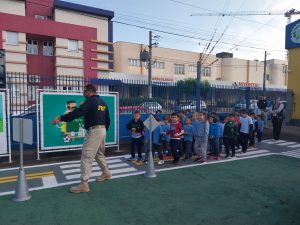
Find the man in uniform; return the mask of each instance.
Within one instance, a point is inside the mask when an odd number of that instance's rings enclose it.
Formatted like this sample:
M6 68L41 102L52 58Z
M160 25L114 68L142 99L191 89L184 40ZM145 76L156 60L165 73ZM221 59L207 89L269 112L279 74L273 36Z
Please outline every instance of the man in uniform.
M100 182L111 178L111 174L108 167L105 157L105 146L106 132L110 124L110 120L108 108L106 104L100 98L96 93L96 88L92 85L87 85L84 89L84 95L86 99L84 103L82 103L80 107L69 113L61 116L56 117L52 122L53 126L60 122L69 122L73 120L82 116L84 117L84 126L87 132L86 133L83 146L81 158L81 183L77 186L71 187L70 192L74 193L89 192L88 180L91 174L92 167L92 163L95 157L98 164L102 170L102 175L96 178L96 181Z

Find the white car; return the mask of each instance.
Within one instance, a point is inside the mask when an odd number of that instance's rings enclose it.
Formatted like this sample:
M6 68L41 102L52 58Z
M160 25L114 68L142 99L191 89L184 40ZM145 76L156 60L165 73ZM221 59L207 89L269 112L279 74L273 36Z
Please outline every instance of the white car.
M189 104L183 105L180 107L180 110L188 110L195 111L196 109L196 101L191 101ZM200 101L200 110L206 110L207 108L205 101Z
M140 105L141 109L147 113L162 113L162 107L159 103L155 102L145 102Z

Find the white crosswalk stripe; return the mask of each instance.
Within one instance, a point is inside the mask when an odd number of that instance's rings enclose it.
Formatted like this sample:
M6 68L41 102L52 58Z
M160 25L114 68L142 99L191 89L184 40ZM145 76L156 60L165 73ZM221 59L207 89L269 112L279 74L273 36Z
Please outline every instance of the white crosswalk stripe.
M128 164L126 160L122 159L124 158L122 157L118 158L110 159L107 160L108 166L111 172L113 177L117 175L123 174L127 174L138 171L137 170L137 169ZM78 162L62 165L60 167L61 170L67 180L79 179L81 176L80 171L80 163L78 160ZM102 174L101 170L98 165L97 162L94 161L92 165L93 165L92 169L91 178L93 178Z
M277 144L276 142L276 145L281 146L285 146L297 143L295 142L283 142L285 143L281 143Z
M300 147L300 144L295 144L297 145L291 145L287 147L289 148L296 148Z
M237 157L247 156L252 155L261 154L266 153L271 151L265 150L257 150L255 151L247 151L246 153L240 154L236 154Z
M294 150L280 153L283 155L292 157L296 158L300 158L300 149L296 149L298 150Z

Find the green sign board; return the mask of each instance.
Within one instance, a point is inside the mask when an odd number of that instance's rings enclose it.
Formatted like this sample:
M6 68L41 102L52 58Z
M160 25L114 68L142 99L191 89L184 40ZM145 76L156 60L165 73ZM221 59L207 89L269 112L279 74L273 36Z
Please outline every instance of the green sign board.
M0 92L0 154L6 154L8 153L7 142L6 125L7 124L6 117L6 111L5 98L5 94L4 92Z
M80 94L74 93L40 92L40 111L41 133L41 150L73 148L82 146L84 139L85 133L83 117L76 119L71 122L61 122L55 126L51 124L51 121L57 116L69 113L71 111L80 106L81 103L85 101L84 95ZM117 144L117 124L116 120L118 115L117 112L117 96L112 94L101 94L100 98L107 104L110 116L111 122L110 126L107 132L106 141L106 145L113 145Z

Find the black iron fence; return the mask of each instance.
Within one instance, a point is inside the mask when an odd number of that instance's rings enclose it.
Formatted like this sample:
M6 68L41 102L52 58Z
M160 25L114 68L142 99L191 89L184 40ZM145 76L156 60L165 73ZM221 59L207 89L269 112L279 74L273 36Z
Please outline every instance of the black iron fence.
M36 89L42 89L47 90L82 91L85 85L91 83L97 86L99 91L108 92L108 91L119 92L120 100L120 113L131 113L136 110L148 113L153 112L169 112L183 110L196 111L196 81L191 79L177 82L154 81L152 89L152 99L148 98L148 81L136 80L95 79L72 76L51 76L31 75L20 73L7 73L6 76L7 87L10 93L10 111L12 115L26 114L35 112L36 96ZM255 107L256 99L263 94L261 89L249 87L229 86L213 86L207 82L201 82L201 110L224 112L229 112L235 109L241 109ZM273 100L275 96L280 96L282 100L291 102L291 106L289 110L292 111L292 92L286 90L272 89L274 90L267 89L266 94L268 99Z

